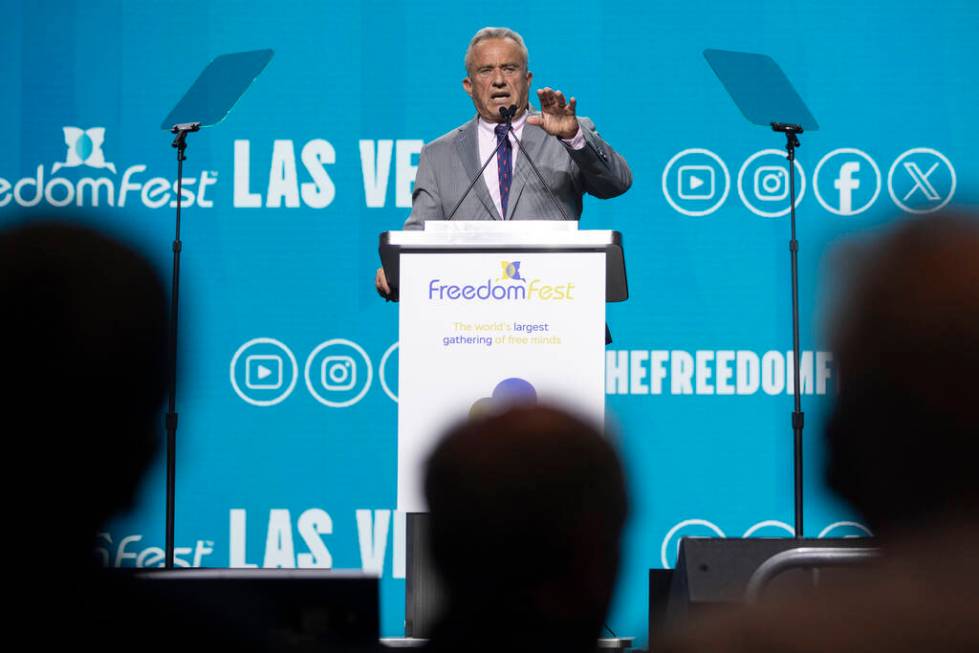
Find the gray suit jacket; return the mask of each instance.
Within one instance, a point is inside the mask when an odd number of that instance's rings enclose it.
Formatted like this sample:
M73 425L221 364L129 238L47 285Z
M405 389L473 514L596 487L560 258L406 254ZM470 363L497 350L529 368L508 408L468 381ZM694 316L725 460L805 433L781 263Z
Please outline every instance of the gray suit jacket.
M610 198L624 193L631 186L631 172L625 160L600 138L591 119L578 117L586 142L585 148L574 150L536 125L525 125L520 139L569 217L578 221L582 211L582 194L587 193L600 198ZM425 221L446 219L483 163L478 156L477 118L475 118L424 146L421 152L413 194L412 210L403 229L421 229ZM532 170L524 152L517 155L509 199L506 220L564 219ZM481 175L454 216L453 220L502 220Z

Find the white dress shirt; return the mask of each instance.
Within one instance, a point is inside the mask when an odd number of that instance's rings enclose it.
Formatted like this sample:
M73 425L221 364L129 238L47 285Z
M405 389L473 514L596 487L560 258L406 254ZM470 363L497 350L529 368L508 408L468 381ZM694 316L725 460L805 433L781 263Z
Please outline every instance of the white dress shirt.
M497 141L495 130L498 123L491 123L479 116L478 121L478 144L480 166L492 154L497 146ZM491 198L499 214L503 216L500 191L497 157L495 155L484 170L483 177ZM523 139L523 129L529 112L524 111L519 118L513 120L511 124L513 132L508 135L512 146L511 171L515 177L517 167L517 159L519 146L514 136L514 132L517 138ZM561 139L574 150L584 148L585 140L580 125L577 134L571 139Z

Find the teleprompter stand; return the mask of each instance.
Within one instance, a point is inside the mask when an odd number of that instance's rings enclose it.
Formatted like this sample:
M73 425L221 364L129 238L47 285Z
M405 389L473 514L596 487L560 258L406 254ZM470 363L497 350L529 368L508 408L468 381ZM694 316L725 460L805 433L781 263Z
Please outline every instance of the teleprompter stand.
M255 78L267 65L273 54L270 49L222 55L211 61L164 120L160 127L175 135L171 145L177 152L177 183L175 235L172 245L173 258L168 340L168 407L165 420L166 438L166 507L165 568L172 569L174 565L176 434L178 419L176 408L177 350L181 240L182 178L188 134L218 123L227 115Z
M172 246L172 278L169 329L168 334L167 371L168 407L165 420L166 438L166 524L165 565L167 569L173 569L174 543L174 521L176 434L178 415L176 411L176 369L179 297L180 257L183 243L180 238L182 195L182 173L186 147L187 133L199 131L201 126L199 122L175 124L170 131L176 135L171 144L177 151L177 188L175 230L175 236Z
M793 434L794 482L794 534L796 538L804 538L803 509L803 445L804 413L801 406L798 277L798 243L796 230L795 149L800 147L799 134L818 129L818 124L778 64L770 57L758 54L708 49L704 51L704 56L731 97L748 120L754 124L768 127L785 135L790 193L791 235L789 241L791 276L794 405L791 420Z

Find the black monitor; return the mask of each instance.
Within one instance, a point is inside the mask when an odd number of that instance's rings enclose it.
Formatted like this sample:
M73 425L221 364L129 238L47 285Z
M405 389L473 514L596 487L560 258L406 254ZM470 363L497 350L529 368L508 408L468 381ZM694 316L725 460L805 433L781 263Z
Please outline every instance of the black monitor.
M213 621L217 628L227 626L262 642L269 650L363 650L376 648L379 641L379 590L377 577L356 572L325 570L247 569L178 569L138 572L135 577L145 589L169 604Z

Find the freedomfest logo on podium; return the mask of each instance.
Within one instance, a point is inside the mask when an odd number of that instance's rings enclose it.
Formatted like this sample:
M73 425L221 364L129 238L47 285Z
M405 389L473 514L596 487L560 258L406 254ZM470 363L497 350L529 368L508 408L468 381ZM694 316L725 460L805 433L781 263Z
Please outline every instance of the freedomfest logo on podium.
M520 271L521 261L500 261L503 276L496 278L496 281L519 281L525 285L494 285L492 277L480 285L465 284L461 285L442 282L441 278L431 278L428 287L428 299L442 301L472 300L489 301L515 300L540 301L569 301L575 299L572 295L575 285L573 281L560 284L548 284L535 277L528 285Z

